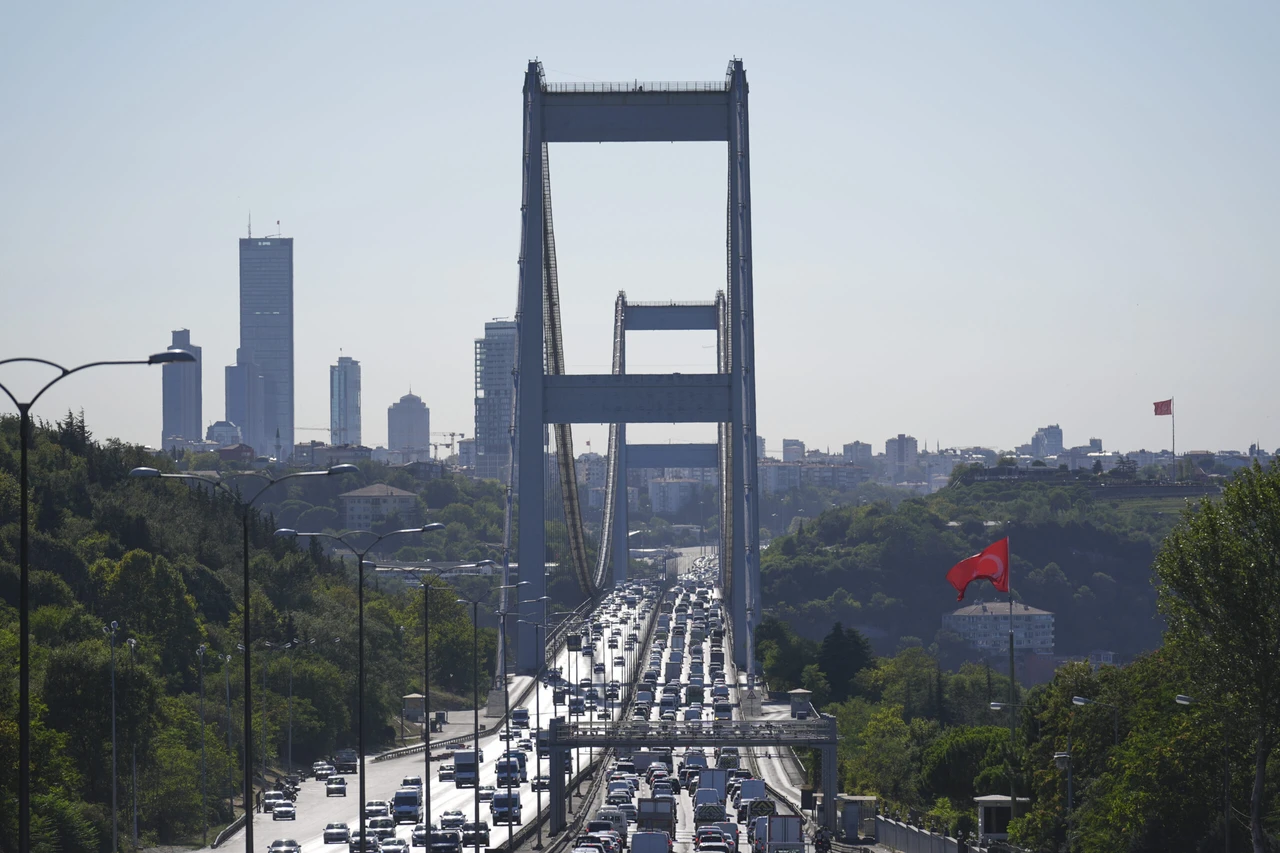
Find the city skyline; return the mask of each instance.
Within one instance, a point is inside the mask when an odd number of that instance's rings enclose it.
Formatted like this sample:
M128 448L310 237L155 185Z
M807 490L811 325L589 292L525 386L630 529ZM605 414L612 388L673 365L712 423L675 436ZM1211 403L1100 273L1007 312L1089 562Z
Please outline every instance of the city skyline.
M339 8L292 28L287 10L257 10L262 30L246 31L225 10L195 9L165 18L143 8L66 18L24 7L0 42L0 106L29 131L2 139L7 194L0 253L9 282L5 351L48 357L58 328L60 361L137 356L139 342L187 326L215 366L235 363L237 266L228 246L254 210L255 235L281 231L295 237L295 422L324 425L329 393L321 371L337 345L362 355L365 393L381 407L412 385L431 407L438 429L473 432L473 341L488 320L514 314L519 223L519 83L525 59L542 55L552 80L718 79L727 56L742 55L752 78L759 432L835 448L854 439L876 443L905 430L931 445L1015 447L1045 423L1122 448L1168 448L1169 423L1151 416L1151 401L1177 398L1179 448L1280 447L1280 403L1263 393L1277 349L1265 326L1280 299L1269 284L1280 266L1273 240L1280 173L1264 142L1276 134L1278 11L1262 7L1235 18L1193 8L1052 10L1008 6L998 22L957 10L878 9L873 16L829 5L739 17L684 9L679 33L654 20L626 20L634 38L616 42L621 10L593 16L517 13L497 27L463 8L431 12L394 4L375 21ZM607 371L612 298L710 298L723 278L723 152L718 146L551 147L569 371ZM84 410L95 433L154 446L161 427L160 376L123 374L93 383L63 383L46 398L51 410ZM660 333L635 339L628 361L665 370L709 370L713 351L698 333ZM491 33L474 48L409 49L438 26ZM632 428L636 440L706 440L699 428ZM223 372L205 375L204 426L219 418ZM284 95L250 99L266 67ZM604 447L605 428L575 428L575 440ZM210 37L182 51L177 35L195 28ZM331 48L350 32L361 35L336 62ZM435 129L467 126L466 142ZM380 422L365 444L385 443ZM43 223L59 222L56 245ZM406 99L426 106L405 115Z

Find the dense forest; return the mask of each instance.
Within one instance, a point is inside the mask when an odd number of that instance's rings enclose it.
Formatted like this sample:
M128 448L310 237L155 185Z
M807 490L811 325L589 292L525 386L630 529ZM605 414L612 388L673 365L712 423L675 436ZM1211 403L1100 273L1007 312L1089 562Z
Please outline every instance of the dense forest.
M202 826L200 688L203 671L210 822L215 828L230 819L242 749L242 571L240 510L232 496L180 482L130 479L133 467L183 465L113 441L94 442L81 417L71 416L36 429L31 450L31 594L33 725L33 849L50 853L95 853L109 848L111 791L114 783L122 805L131 803L129 758L137 750L139 822L144 845L197 839ZM281 773L286 756L286 708L292 691L292 762L302 766L356 741L356 585L353 564L272 536L283 520L303 529L336 528L335 495L370 483L368 470L355 474L282 483L279 501L250 514L255 753L251 761ZM0 689L0 850L11 850L16 838L19 481L17 420L0 420ZM384 585L366 589L367 743L390 744L403 695L422 689L423 629L421 588ZM421 494L423 514L448 527L383 557L461 559L492 556L501 536L498 486L450 479L408 484ZM493 580L469 577L466 585L431 596L431 670L435 707L459 707L471 694L473 629L469 610L456 603L457 593L479 595ZM496 632L486 627L481 636L481 689L495 666ZM115 676L119 765L113 781L111 769L111 686Z
M809 639L817 639L835 620L860 629L881 653L892 653L906 637L939 644L955 652L945 661L952 669L967 658L954 637L940 636L943 615L956 608L955 593L943 578L951 565L1005 535L1011 540L1013 594L1017 600L1054 613L1057 653L1078 655L1102 648L1128 658L1159 645L1161 627L1148 574L1156 552L1178 515L1099 500L1083 484L965 483L959 479L950 487L928 497L903 500L895 506L886 500L831 508L793 525L793 532L774 539L762 558L762 586L774 614ZM986 585L971 588L969 602L995 594Z

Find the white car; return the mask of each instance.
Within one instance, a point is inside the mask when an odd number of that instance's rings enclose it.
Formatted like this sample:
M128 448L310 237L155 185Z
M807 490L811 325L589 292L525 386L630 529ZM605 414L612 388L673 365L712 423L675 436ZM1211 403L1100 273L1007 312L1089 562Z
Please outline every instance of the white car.
M272 820L296 820L296 806L291 802L286 800L281 802L277 802L272 810Z
M351 834L347 823L331 823L326 826L323 834L324 844L337 843L349 844Z

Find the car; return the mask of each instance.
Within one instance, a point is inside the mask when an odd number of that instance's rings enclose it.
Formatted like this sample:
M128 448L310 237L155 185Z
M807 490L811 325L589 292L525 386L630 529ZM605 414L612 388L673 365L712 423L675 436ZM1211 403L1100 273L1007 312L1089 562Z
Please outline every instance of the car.
M418 824L413 827L410 836L410 843L411 847L424 847L428 846L429 837L431 832L437 829L434 824L429 827L425 824Z
M325 783L325 789L326 797L337 795L345 797L347 792L347 786L345 777L341 776L330 776Z
M264 792L262 798L262 806L263 812L271 812L277 804L288 801L286 796L283 791L273 791Z
M500 729L498 735L500 740L506 741L518 736L518 730L514 733L505 727Z
M634 803L629 800L627 802L616 804L615 808L625 814L629 823L636 823L638 819L638 809Z
M390 817L375 817L367 820L366 824L367 830L370 834L377 835L380 841L395 837L396 833L396 822L394 818Z
M495 786L489 785L483 785L479 787L478 794L480 801L484 802L488 802L492 800L496 790Z
M438 781L451 781L455 779L455 766L452 764L443 764L438 769Z
M377 817L387 817L391 815L391 805L386 801L371 800L365 804L365 815L366 819L371 819Z
M464 813L461 810L456 809L446 811L441 815L440 824L442 830L460 829L466 821Z
M296 820L297 815L295 804L291 802L287 801L277 803L272 811L272 820Z
M381 853L410 853L410 847L409 843L402 839L393 836L385 839L381 843Z
M464 751L468 748L466 743L460 740L449 743L445 748L450 751Z
M268 848L268 853L300 853L301 849L299 842L294 839L276 839Z
M369 833L362 839L359 833L353 833L349 845L349 853L380 853L381 847L381 842L377 835Z
M613 665L617 667L625 667L626 664L624 656L616 656L613 661Z
M472 822L465 823L462 828L462 839L464 847L480 845L488 847L490 839L490 831L487 821L480 821L479 824Z
M450 831L440 830L431 833L430 853L462 853L463 848L461 832L454 830Z
M312 767L312 775L319 780L326 780L336 772L334 766L325 761L316 761Z
M531 790L535 791L546 790L550 790L550 778L547 774L535 776L531 783Z
M351 835L350 829L346 823L337 822L327 824L323 833L324 844L335 843L349 843Z
M420 788L423 786L423 780L421 776L415 775L404 776L400 785L401 788L415 787Z
M532 752L534 748L532 740L528 738L523 738L518 741L517 746L520 750L527 752Z

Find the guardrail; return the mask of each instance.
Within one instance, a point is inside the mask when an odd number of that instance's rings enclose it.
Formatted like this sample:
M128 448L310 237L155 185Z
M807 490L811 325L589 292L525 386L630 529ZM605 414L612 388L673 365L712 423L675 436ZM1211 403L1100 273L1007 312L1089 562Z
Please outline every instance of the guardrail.
M211 846L213 848L217 848L228 838L244 826L247 815L243 812L240 816L218 834Z

